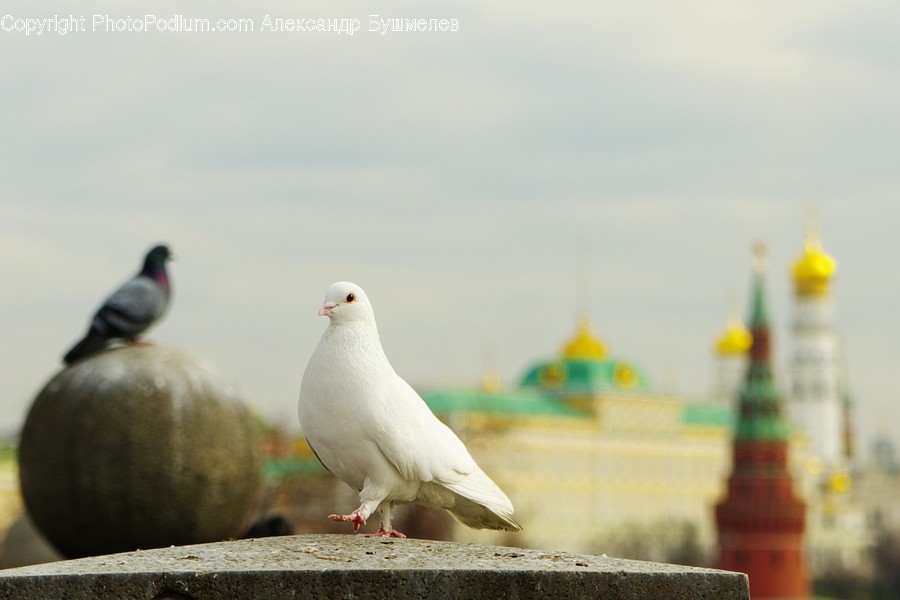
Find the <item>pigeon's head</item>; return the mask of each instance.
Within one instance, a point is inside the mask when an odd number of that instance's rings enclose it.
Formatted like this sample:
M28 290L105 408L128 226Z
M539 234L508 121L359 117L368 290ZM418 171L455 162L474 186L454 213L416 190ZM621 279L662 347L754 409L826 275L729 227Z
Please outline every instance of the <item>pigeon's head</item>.
M333 323L342 323L358 321L374 321L373 310L365 293L361 287L351 282L337 282L328 287L325 295L325 299L319 311L319 316L328 316Z
M147 255L145 261L145 268L151 266L160 267L165 265L166 261L170 260L174 257L166 245L157 245L150 250Z
M174 257L166 245L157 245L150 250L146 257L140 274L152 278L159 284L168 290L170 286L168 275L166 271L166 262Z

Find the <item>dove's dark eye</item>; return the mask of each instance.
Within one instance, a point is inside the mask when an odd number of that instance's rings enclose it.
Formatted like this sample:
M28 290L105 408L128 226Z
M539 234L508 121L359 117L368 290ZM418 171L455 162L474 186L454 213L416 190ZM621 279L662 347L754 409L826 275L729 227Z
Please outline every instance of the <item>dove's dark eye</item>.
M348 293L346 297L346 301L349 303L352 303L355 299L355 294L351 293Z

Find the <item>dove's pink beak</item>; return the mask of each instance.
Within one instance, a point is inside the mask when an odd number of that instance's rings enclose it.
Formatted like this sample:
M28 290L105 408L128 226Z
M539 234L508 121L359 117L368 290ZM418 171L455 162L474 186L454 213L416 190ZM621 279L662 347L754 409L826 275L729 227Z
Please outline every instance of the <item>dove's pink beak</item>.
M329 316L330 312L337 304L333 302L329 301L323 304L320 308L318 312L318 316Z

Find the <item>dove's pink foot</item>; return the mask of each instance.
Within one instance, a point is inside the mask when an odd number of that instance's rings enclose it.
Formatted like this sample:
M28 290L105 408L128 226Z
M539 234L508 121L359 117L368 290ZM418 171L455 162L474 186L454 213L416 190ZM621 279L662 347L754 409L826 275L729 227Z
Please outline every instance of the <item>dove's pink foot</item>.
M358 509L349 515L345 515L333 514L329 515L329 518L334 521L341 522L352 522L354 525L354 531L358 532L362 524L365 525L366 521Z
M373 537L387 537L406 538L406 535L392 528L388 528L380 527L376 532L370 535Z

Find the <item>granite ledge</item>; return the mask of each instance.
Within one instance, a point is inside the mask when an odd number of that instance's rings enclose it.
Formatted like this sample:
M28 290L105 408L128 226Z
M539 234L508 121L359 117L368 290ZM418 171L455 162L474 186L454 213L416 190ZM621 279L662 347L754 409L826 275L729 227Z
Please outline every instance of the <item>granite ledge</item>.
M274 599L326 598L367 599L521 599L574 598L613 600L744 600L750 598L747 576L740 573L578 554L411 539L389 539L350 535L296 535L144 550L58 562L0 571L0 597L81 599L108 598L154 600L187 598Z

